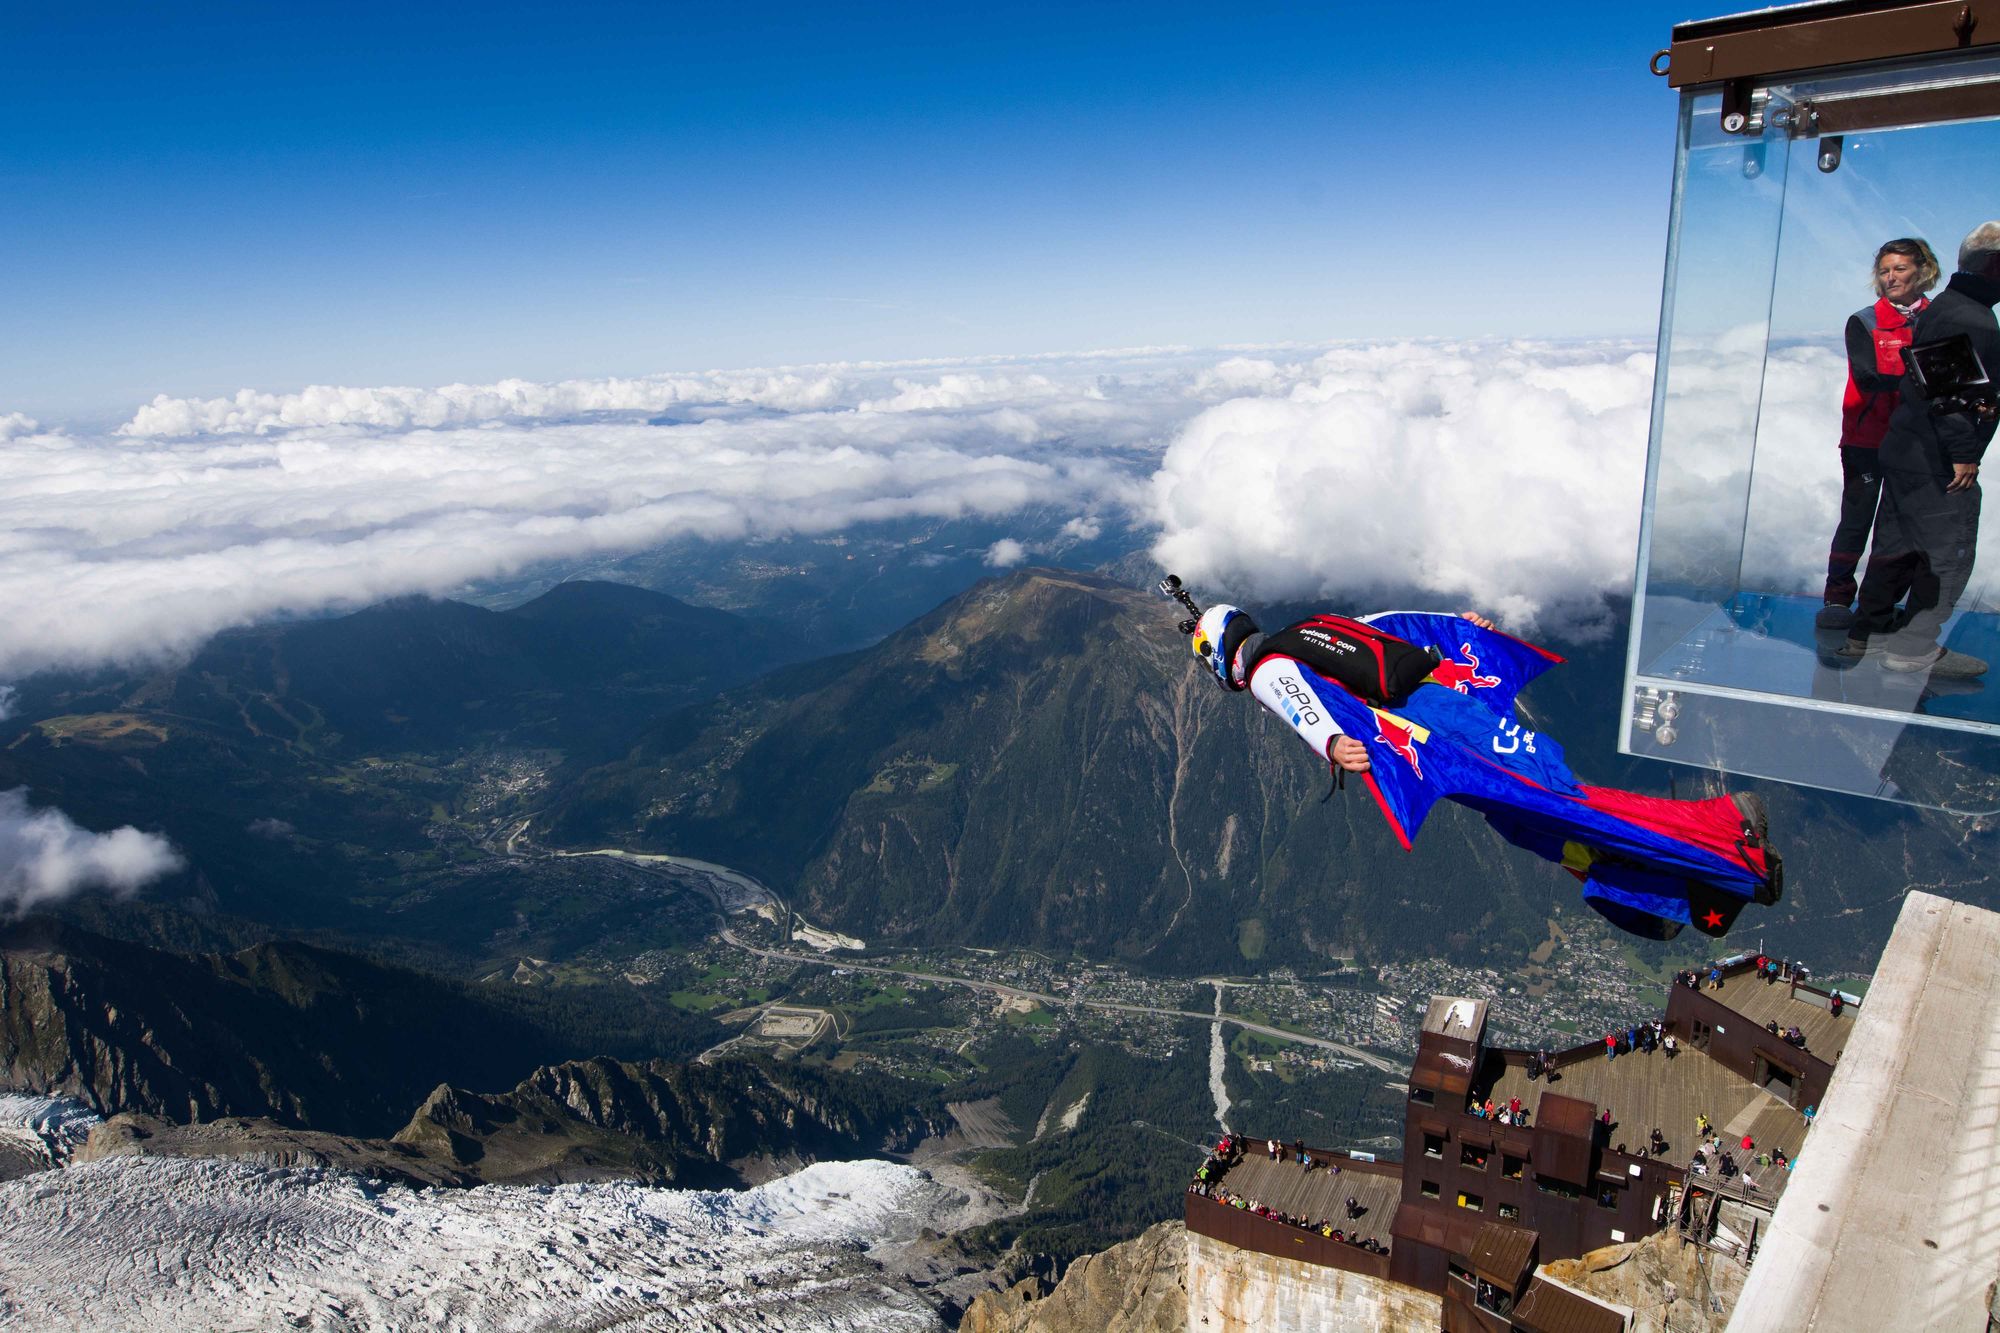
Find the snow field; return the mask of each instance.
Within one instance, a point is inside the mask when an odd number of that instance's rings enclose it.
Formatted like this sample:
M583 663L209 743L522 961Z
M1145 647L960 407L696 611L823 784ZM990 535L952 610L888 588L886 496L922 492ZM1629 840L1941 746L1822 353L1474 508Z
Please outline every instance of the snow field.
M820 1164L741 1193L650 1189L627 1183L424 1191L332 1171L189 1159L117 1158L0 1183L0 1323L11 1329L176 1330L186 1329L473 1330L931 1330L943 1327L932 1307L875 1263L928 1226L947 1231L975 1202L910 1167L878 1162Z

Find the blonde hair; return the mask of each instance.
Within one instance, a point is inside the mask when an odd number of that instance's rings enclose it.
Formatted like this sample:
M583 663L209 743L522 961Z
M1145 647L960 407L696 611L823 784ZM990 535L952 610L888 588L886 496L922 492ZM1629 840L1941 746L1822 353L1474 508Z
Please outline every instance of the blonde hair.
M1877 251L1870 269L1870 288L1878 298L1881 294L1879 274L1880 263L1884 256L1893 254L1914 260L1918 266L1919 291L1927 292L1934 288L1942 275L1940 265L1930 246L1920 238L1906 237L1885 242Z

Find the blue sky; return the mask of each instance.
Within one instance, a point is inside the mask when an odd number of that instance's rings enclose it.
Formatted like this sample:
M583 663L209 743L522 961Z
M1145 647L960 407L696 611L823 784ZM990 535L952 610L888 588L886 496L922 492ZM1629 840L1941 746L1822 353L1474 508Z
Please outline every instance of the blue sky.
M365 5L9 6L0 22L9 71L0 105L0 409L86 425L119 419L155 394L202 395L323 383L420 385L823 361L1402 335L1651 335L1655 327L1676 99L1644 63L1688 10L1649 3L1545 5L1532 13L1486 5L685 6Z

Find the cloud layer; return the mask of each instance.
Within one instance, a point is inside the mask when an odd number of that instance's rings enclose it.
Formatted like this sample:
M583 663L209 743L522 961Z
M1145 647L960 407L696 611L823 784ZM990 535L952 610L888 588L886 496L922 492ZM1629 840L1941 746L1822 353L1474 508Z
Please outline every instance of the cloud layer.
M86 888L101 887L123 895L181 867L181 858L163 838L126 826L107 833L94 833L82 828L57 809L31 809L24 788L0 792L0 911L18 913L51 903Z
M0 441L0 657L0 682L36 671L186 652L220 629L273 615L353 607L405 592L443 592L540 562L635 551L684 535L717 540L833 532L861 523L912 517L1005 516L1032 504L1085 514L1134 508L1159 443L1198 406L1183 369L1154 363L1108 387L1102 366L1086 362L933 373L923 382L859 372L814 377L780 374L441 389L312 390L280 399L251 394L209 403L156 401L110 439L85 439L29 427ZM671 399L682 410L664 422L649 415Z
M1357 607L1385 588L1493 610L1521 629L1573 630L1601 617L1603 594L1627 589L1636 547L1654 356L1644 345L1487 342L1192 353L1177 349L959 363L827 366L542 384L353 389L153 401L109 438L83 438L0 414L0 675L185 653L217 630L275 615L349 608L403 592L444 592L537 563L636 551L683 535L718 540L823 533L882 519L1070 511L1079 537L1110 516L1157 526L1156 557L1212 596L1252 602L1325 596ZM1781 352L1761 386L1727 342L1676 352L1673 387L1680 430L1663 484L1676 518L1655 528L1656 568L1705 577L1702 562L1734 561L1746 511L1752 515L1744 578L1787 591L1812 590L1836 507L1840 355L1830 348ZM1009 539L987 554L997 568L1036 556L1034 547ZM1744 438L1760 440L1755 479L1744 471Z
M1165 452L1149 484L1156 559L1194 584L1243 601L1329 597L1367 608L1380 593L1415 593L1432 605L1489 609L1517 629L1584 635L1605 625L1604 594L1629 591L1638 539L1655 362L1652 349L1628 344L1433 343L1335 350L1294 364L1244 356L1222 360L1197 377L1197 392L1228 395L1192 418ZM1839 402L1847 368L1834 346L1785 346L1764 362L1760 328L1676 348L1668 386L1671 428L1662 460L1650 556L1652 582L1722 594L1736 587L1814 596L1820 589L1839 502ZM1994 551L1999 520L1989 511L1981 544ZM1976 578L1966 602L1985 601L1985 581Z

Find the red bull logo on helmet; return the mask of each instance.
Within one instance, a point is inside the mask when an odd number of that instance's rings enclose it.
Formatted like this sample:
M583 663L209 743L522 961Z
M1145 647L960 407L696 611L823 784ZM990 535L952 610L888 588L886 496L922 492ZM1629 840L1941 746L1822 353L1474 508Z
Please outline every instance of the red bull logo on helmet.
M1430 674L1430 680L1462 694L1469 694L1472 689L1490 689L1500 687L1501 681L1497 675L1479 675L1479 659L1468 643L1461 643L1460 653L1463 659L1445 656Z
M1428 741L1429 729L1405 721L1379 709L1371 709L1378 722L1378 730L1374 740L1386 744L1407 762L1420 780L1423 776L1421 762L1417 747Z

